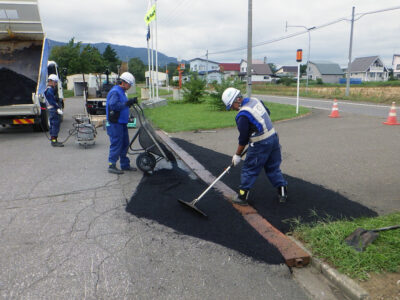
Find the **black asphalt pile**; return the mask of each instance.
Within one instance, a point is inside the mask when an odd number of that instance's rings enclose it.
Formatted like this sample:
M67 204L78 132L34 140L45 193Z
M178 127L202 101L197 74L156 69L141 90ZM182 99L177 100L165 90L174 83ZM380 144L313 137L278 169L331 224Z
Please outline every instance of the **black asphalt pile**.
M257 260L265 261L270 264L279 264L284 263L282 256L275 248L259 235L225 199L216 190L212 189L195 205L208 214L210 218L204 218L193 210L177 202L177 198L189 202L198 197L208 186L202 181L191 179L187 173L176 166L172 169L164 169L156 171L153 175L145 175L141 181L135 193L128 204L126 210L139 218L149 219L174 229L179 233L210 241L238 251Z
M17 104L32 104L32 93L36 92L37 83L31 79L23 75L6 68L0 68L0 106L10 105Z
M377 216L377 213L364 206L350 200L338 193L317 185L283 174L288 182L288 189L289 201L284 204L278 204L276 200L277 191L271 185L266 176L263 170L249 194L249 203L265 218L274 226L281 231L285 233L291 230L291 221L295 220L299 220L303 223L309 223L324 219L335 220L347 218L365 217ZM218 176L231 162L231 157L187 142L187 141L179 139L173 139L176 143L193 157L215 176ZM240 182L240 178L241 164L240 166L231 169L229 173L222 178L222 181L231 188L236 191ZM208 213L213 216L213 213Z

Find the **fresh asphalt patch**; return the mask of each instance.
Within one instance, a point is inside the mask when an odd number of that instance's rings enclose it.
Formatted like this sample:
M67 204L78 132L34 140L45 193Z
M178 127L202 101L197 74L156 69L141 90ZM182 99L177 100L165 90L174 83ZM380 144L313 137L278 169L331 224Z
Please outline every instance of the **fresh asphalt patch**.
M210 217L205 218L193 210L181 204L176 200L180 199L189 202L199 196L208 186L200 179L192 179L187 172L175 166L171 169L156 170L152 175L145 175L142 179L126 208L128 212L140 218L150 219L174 229L178 233L191 236L216 243L237 251L255 259L272 264L281 264L285 262L278 250L263 238L250 226L223 196L213 188L195 205L200 209L206 212Z
M263 170L255 183L249 194L249 202L258 212L262 216L280 231L285 233L291 230L291 226L292 222L310 223L328 219L331 221L348 218L347 219L362 217L374 217L378 214L370 209L356 202L350 200L339 193L325 188L321 186L284 174L285 177L288 182L288 202L284 204L279 204L276 200L277 191L270 183ZM184 140L175 138L174 141L216 177L231 163L231 157L221 153L190 143ZM231 188L236 191L240 182L240 178L241 164L240 166L231 169L229 173L222 178L222 181ZM213 213L205 210L206 213L212 216Z
M143 177L127 206L126 211L140 218L146 218L174 229L178 233L195 237L216 243L235 250L248 256L272 264L279 264L284 263L284 259L276 248L256 232L217 190L212 189L195 205L210 217L204 218L193 210L181 204L176 200L181 199L187 202L194 200L208 187L201 179L193 179L191 175L174 163L171 168L158 169L151 174ZM260 214L279 230L285 233L291 230L291 222L296 221L308 223L326 219L333 220L366 216L377 216L376 212L351 200L336 192L300 179L285 175L288 182L289 201L284 204L278 204L276 200L276 191L269 182L263 171L258 178L249 195L249 202ZM215 176L220 175L231 162L231 157L180 139L173 139L176 143L193 157ZM230 170L221 180L235 191L240 183L240 166Z

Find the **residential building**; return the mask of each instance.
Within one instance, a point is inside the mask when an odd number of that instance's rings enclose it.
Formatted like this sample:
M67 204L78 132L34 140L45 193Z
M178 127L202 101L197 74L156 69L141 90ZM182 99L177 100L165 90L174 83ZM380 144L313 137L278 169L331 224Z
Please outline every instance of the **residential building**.
M351 63L350 68L350 78L359 78L363 81L387 81L389 73L387 68L384 65L381 59L377 56L372 56L368 57L363 57L357 58Z
M393 68L393 74L394 78L400 79L400 54L395 54L394 53L392 62Z
M274 77L274 75L272 71L271 70L269 65L264 63L262 64L252 64L252 78L251 78L253 83L262 82L271 82Z
M195 72L208 71L212 71L219 70L219 63L217 62L212 61L204 59L199 58L195 58L191 60L190 61L190 71Z
M273 74L268 64L267 64L262 61L253 61L252 66L251 75L252 73L252 82L271 82L275 76ZM240 68L239 77L242 81L246 81L247 79L247 61L246 61L242 59L240 63Z
M220 63L219 65L219 69L224 75L224 79L226 79L236 77L239 75L240 69L240 64L238 63Z
M199 77L205 80L207 80L208 83L211 83L216 82L220 84L222 81L223 76L224 78L224 73L219 71L220 70L216 70L212 71L208 71L208 74L204 71L199 72Z
M275 73L276 76L283 77L297 77L298 66L282 66L282 67L278 69Z
M158 85L161 86L166 86L167 84L168 77L166 73L160 72L158 72ZM149 71L146 71L145 74L146 83L146 87L150 86L149 85L150 80L149 75L150 74ZM152 81L155 82L157 81L157 72L155 71L151 71L151 73Z
M325 83L339 83L340 78L342 78L344 74L342 70L339 65L339 64L328 61L310 61L307 66L309 79L316 80L319 78Z

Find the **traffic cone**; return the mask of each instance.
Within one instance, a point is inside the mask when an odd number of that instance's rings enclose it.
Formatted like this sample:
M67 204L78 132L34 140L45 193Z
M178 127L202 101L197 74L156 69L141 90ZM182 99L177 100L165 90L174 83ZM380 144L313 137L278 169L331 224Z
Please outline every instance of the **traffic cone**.
M400 125L400 123L397 122L396 111L395 102L392 102L392 105L386 122L383 122L383 124L390 125Z
M334 99L332 110L330 115L328 116L332 118L336 118L340 117L339 114L338 106L337 101L338 100Z

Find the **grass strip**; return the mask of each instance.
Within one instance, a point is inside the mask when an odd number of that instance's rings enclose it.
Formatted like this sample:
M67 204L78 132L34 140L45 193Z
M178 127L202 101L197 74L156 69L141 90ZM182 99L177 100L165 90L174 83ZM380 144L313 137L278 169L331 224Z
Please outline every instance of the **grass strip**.
M169 101L167 105L150 109L146 109L146 117L150 119L155 126L167 132L191 131L198 130L205 130L230 127L236 126L235 119L237 112L233 111L220 111L214 110L212 106L206 102L199 104L184 103L181 101ZM273 122L280 120L293 118L307 113L310 111L308 108L300 107L299 111L299 115L296 114L294 106L274 103L266 103L271 112L271 118Z
M323 260L337 269L342 273L359 280L367 280L369 277L369 273L396 272L400 272L400 229L379 232L379 237L362 252L357 251L345 243L344 239L352 233L356 228L360 227L368 230L400 224L400 212L396 212L388 215L371 218L362 218L351 220L345 220L329 222L329 219L312 224L296 224L292 234L304 243L312 251L313 255Z

